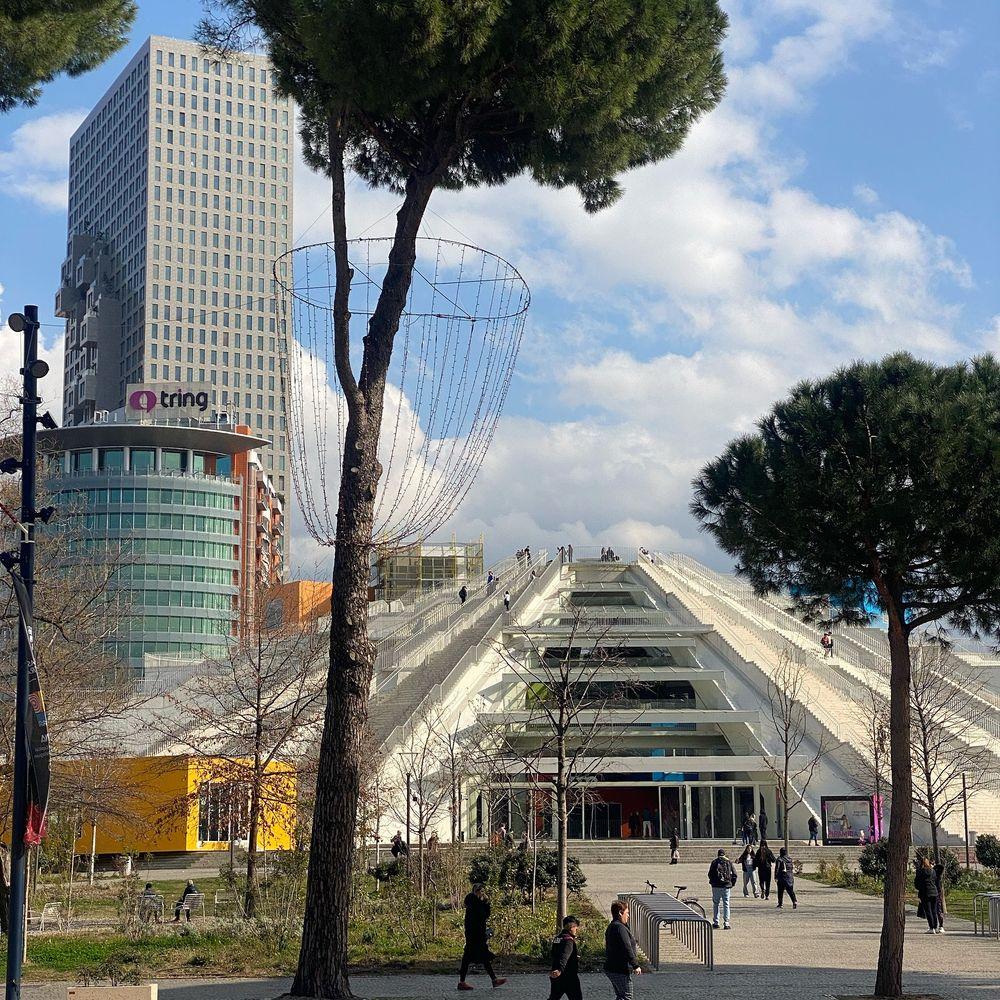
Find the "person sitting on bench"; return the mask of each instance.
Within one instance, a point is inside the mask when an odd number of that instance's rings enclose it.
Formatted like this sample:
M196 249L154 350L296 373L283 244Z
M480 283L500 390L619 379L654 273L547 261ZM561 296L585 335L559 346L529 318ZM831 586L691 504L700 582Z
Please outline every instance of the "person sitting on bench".
M181 898L175 905L174 918L174 922L179 922L181 911L184 910L188 921L191 921L191 914L190 905L187 901L189 896L194 896L201 895L193 880L188 880L183 892Z

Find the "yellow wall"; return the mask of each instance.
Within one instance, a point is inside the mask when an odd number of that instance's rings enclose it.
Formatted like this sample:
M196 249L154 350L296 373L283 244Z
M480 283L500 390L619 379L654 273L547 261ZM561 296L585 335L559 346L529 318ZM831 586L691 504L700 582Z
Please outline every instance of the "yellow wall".
M184 756L172 757L128 758L119 760L121 797L117 810L122 816L97 818L97 854L144 853L229 850L229 842L198 842L198 788L213 776L212 762ZM271 797L274 801L265 802L258 841L259 849L280 850L291 848L295 827L295 773L289 765L275 761L267 770L274 776L276 790ZM86 820L76 848L79 853L90 853L92 844L92 826Z

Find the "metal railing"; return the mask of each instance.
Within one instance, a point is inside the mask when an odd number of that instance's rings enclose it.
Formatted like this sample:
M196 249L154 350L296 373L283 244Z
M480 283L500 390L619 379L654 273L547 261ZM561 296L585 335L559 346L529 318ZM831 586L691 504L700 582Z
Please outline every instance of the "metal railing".
M795 633L810 646L817 644L817 631L772 601L757 595L749 585L704 567L684 554L674 553L668 555L656 554L666 570L675 567L682 575L693 576L707 588L714 588L727 594L740 608L734 608L715 595L704 595L713 607L732 620L742 617L757 618L757 624ZM835 629L835 655L863 673L872 673L877 681L888 687L891 670L888 642L857 626L841 625ZM963 693L971 696L976 706L971 708L964 701L962 717L996 740L1000 741L1000 715L994 715L994 711L1000 711L1000 697L984 688L978 691ZM846 696L864 703L869 685L855 678L853 683L844 677L836 663L824 661L823 678L836 677L830 683ZM945 649L942 653L942 675L947 683L954 684L949 678L947 667L955 655ZM803 650L807 658L802 662L816 670L822 658L820 651L809 652ZM1000 754L1000 748L994 748L994 753ZM828 667L835 673L828 674Z
M375 662L374 693L376 698L392 689L400 671L407 660L422 661L451 643L458 634L477 624L488 611L502 604L505 589L518 586L545 565L548 555L544 548L530 564L520 560L521 569L514 576L495 581L489 590L484 576L481 586L466 599L473 604L456 607L446 603L432 615L410 621L399 629L380 640ZM479 600L480 596L489 600Z
M445 694L464 673L487 652L496 650L500 635L505 625L509 625L520 606L532 598L538 590L547 585L559 572L558 560L553 560L541 574L532 580L530 576L531 569L525 569L517 580L524 580L526 584L514 601L509 612L505 610L496 616L487 633L495 637L486 639L467 650L445 677L431 688L411 711L409 721L394 728L384 742L383 746L389 746L405 737L406 730L426 707L441 702ZM491 602L490 607L495 610L503 605L503 597L501 592ZM532 568L537 570L538 565L544 565L545 553L541 553Z

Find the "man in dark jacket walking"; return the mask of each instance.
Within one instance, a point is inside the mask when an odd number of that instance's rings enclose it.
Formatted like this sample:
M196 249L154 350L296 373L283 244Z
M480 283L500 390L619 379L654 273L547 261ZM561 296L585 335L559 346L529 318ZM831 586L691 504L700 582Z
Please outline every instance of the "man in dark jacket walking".
M465 912L464 924L465 934L465 946L462 957L458 990L470 990L474 988L466 980L470 965L474 963L481 964L489 976L495 988L505 984L506 978L497 978L492 965L493 956L488 945L489 936L488 925L491 907L482 883L476 883L464 900Z
M579 922L576 917L569 915L564 918L561 933L553 940L550 979L551 983L549 1000L560 1000L563 996L569 1000L582 1000L582 989L579 977L577 944L576 940L579 927Z
M713 928L719 929L720 908L722 910L723 928L727 930L731 929L730 918L730 899L731 891L737 880L735 869L731 862L727 857L724 849L720 849L717 856L710 865L708 877L713 897Z
M788 856L787 849L782 847L775 865L775 878L777 886L777 908L783 908L783 897L786 892L792 902L793 909L797 909L797 900L794 888L794 864L792 859Z
M628 926L629 914L627 903L617 900L611 906L612 919L605 932L605 957L604 970L615 992L615 1000L633 1000L631 974L641 975L641 969L637 956L634 938Z

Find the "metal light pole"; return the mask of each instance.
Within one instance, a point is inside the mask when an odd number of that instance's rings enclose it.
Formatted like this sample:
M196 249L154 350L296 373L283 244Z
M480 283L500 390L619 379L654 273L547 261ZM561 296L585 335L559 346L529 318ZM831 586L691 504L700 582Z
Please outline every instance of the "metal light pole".
M25 938L27 860L26 834L28 807L28 770L26 720L28 712L30 642L23 615L19 619L13 787L13 803L9 901L6 1000L20 1000L22 967ZM39 324L37 306L26 306L23 314L12 314L7 323L16 332L23 332L24 350L22 403L21 514L21 541L19 559L19 571L27 591L29 612L33 607L34 562L35 481L37 422L37 379L47 375L48 365L37 357Z

